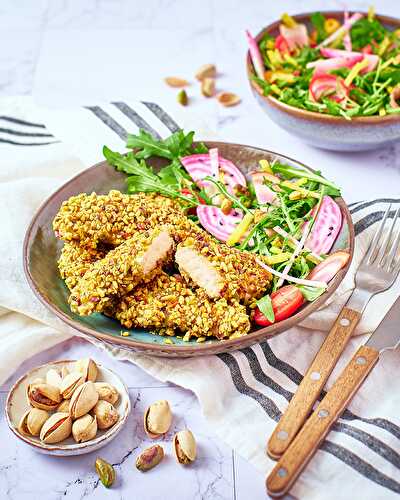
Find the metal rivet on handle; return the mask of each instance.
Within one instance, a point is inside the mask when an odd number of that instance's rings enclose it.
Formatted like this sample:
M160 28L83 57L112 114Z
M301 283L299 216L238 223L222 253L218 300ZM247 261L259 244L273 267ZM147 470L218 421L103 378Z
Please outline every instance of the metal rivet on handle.
M340 325L346 327L350 325L350 323L349 319L345 318L342 318L340 321Z
M313 371L312 373L311 371L310 378L315 381L316 381L320 379L321 378L321 374L319 372L315 371Z
M361 356L360 356L356 358L356 364L359 365L365 365L367 361L365 357Z
M277 438L281 440L286 440L288 437L288 433L284 430L282 430L277 433Z
M321 409L320 411L319 409L318 416L321 418L327 418L325 417L329 416L329 411L325 410L326 409Z
M286 477L288 472L284 467L280 467L277 472L278 476L281 477Z

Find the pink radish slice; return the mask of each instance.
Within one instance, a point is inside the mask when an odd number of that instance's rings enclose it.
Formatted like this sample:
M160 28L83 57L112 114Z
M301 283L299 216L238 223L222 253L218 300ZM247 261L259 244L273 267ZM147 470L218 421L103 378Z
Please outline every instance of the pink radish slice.
M339 49L321 48L320 51L323 56L328 58L347 57L361 56L363 57L359 60L363 59L367 59L369 61L369 65L360 72L362 73L366 73L374 70L377 65L379 61L379 56L375 54L368 54L360 52L350 51Z
M325 74L320 76L315 77L315 75L311 80L309 88L312 100L317 102L323 97L328 97L338 102L342 101L349 93L349 89L345 85L342 79L339 78L334 75Z
M257 200L261 204L269 203L273 204L276 201L277 197L276 193L269 188L265 183L264 185L264 180L266 176L263 172L252 172L251 176L253 183Z
M219 240L225 242L234 230L243 217L242 211L237 209L232 210L229 215L225 215L219 207L208 205L198 205L196 211L197 215L202 226L205 229Z
M260 79L264 80L264 65L263 61L258 45L256 41L253 37L248 30L245 31L249 48L250 55L255 71L257 75Z
M349 17L347 21L333 33L321 42L316 48L319 49L333 42L335 39L349 31L352 25L364 16L360 13L356 13Z
M391 91L390 96L390 104L391 108L398 108L400 107L398 101L400 101L400 87L398 86Z
M219 179L219 160L218 149L216 148L211 148L209 151L211 170L212 171L211 176L217 179Z
M208 176L212 176L213 172L211 164L210 155L208 154L195 154L190 156L182 157L180 160L186 170L195 182L200 184L203 179ZM233 163L219 155L218 161L219 165L219 171L223 173L223 181L226 186L229 193L234 194L234 187L239 184L245 187L247 185L245 177Z
M329 255L325 260L321 262L308 274L307 279L321 281L327 283L333 279L336 275L347 263L350 257L349 253L342 251L338 251Z
M358 62L359 62L364 58L363 54L352 56L338 57L327 59L320 59L307 64L307 68L315 68L314 71L313 76L318 76L326 74L330 71L346 67L346 68L350 68L354 66Z
M297 47L301 47L309 45L308 35L306 26L303 24L297 24L294 28L289 28L283 24L280 24L279 29L281 34L286 41L291 51Z
M349 31L347 31L343 38L343 42L344 46L347 51L351 51L352 50L352 46L351 37ZM344 13L344 24L346 24L348 22L349 18L349 14L347 10L345 10Z
M327 254L333 245L341 228L342 222L342 214L340 208L330 196L324 196L320 205L316 219L309 235L304 245L317 254ZM307 223L303 229L304 231L309 223Z

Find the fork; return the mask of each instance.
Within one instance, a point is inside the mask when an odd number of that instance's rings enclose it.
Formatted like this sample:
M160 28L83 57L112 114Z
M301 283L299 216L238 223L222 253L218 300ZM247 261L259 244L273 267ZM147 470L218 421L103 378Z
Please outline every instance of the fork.
M392 286L400 270L400 264L393 267L396 255L400 245L400 228L393 240L392 236L396 223L399 218L400 207L395 211L389 230L385 236L383 234L386 222L391 213L391 203L385 212L378 230L375 234L363 259L355 275L355 289L340 313L337 319L291 400L286 411L282 416L268 442L267 453L272 459L278 459L285 452L308 417L325 384L361 318L367 304L373 296L386 290Z

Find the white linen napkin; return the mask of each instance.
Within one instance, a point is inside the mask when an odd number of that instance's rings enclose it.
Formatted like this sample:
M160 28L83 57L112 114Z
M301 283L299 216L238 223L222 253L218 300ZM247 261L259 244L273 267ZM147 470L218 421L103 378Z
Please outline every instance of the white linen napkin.
M24 277L22 263L22 242L27 227L36 209L54 190L79 171L102 159L102 145L123 151L125 131L136 132L140 126L164 138L179 127L196 130L196 137L203 140L214 138L195 118L192 123L171 116L154 103L113 103L69 110L43 110L36 107L30 98L7 98L0 101L0 208L2 235L0 245L0 385L27 358L78 333L64 324L41 305L30 290ZM192 390L199 398L204 414L219 436L266 475L275 463L265 455L265 444L301 379L354 285L354 273L382 216L387 200L354 203L351 207L356 230L356 248L352 267L342 284L326 305L297 327L266 342L240 351L201 358L174 360L138 354L90 339L96 347L107 350L111 356L135 363L160 380L172 382ZM331 432L292 490L297 498L346 500L357 491L359 499L395 498L400 492L400 393L393 382L400 376L399 352L387 352ZM391 290L372 299L357 330L361 334L373 331L400 292L400 280ZM366 340L365 334L353 338L330 379L328 388L360 343ZM390 201L399 205L400 199Z

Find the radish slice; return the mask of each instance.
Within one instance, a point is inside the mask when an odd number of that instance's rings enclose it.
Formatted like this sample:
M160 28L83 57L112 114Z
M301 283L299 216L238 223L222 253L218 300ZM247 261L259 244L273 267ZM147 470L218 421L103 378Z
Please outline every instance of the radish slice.
M251 176L254 187L257 200L261 205L267 203L274 204L277 200L277 194L272 190L264 183L264 179L269 176L261 172L254 172L250 174Z
M249 48L250 55L255 71L257 75L260 79L264 80L264 65L263 61L258 45L256 41L253 37L248 30L245 31Z
M308 274L307 279L314 280L322 281L327 283L333 279L336 275L347 263L350 257L349 253L342 251L338 251L331 254L322 262L321 262Z
M343 42L344 46L347 51L351 51L352 50L352 46L351 37L349 32L348 30L343 38ZM348 22L349 18L349 14L347 10L345 11L344 12L344 24L346 24Z
M285 24L280 24L279 29L282 36L286 41L291 51L297 47L301 47L309 45L308 35L306 26L303 24L296 24L294 27L290 28L284 25Z
M193 155L182 157L180 161L194 181L203 187L204 183L201 182L205 177L214 175L209 154L193 154ZM230 161L219 155L218 159L219 167L219 171L223 173L223 181L229 193L234 195L234 187L238 184L245 187L247 186L246 180L244 176L236 166Z
M324 74L326 75L316 76L311 79L309 90L313 101L317 102L323 97L329 97L339 102L349 95L349 88L345 85L343 80L333 75Z
M256 258L256 262L263 268L268 271L272 274L280 278L290 282L296 283L302 285L320 288L327 288L327 284L325 282L313 280L305 279L298 278L287 275L284 276L283 274L277 271L265 264L260 260Z
M377 65L379 61L379 56L375 54L371 54L360 52L350 51L339 49L321 48L320 51L323 56L327 58L348 57L361 56L369 61L369 65L360 72L362 73L366 73L374 70Z
M219 179L219 162L218 149L216 148L211 148L209 151L211 170L212 171L211 176L215 178L215 179Z
M342 214L340 208L330 196L324 196L321 203L313 226L311 232L306 241L305 245L314 252L318 254L327 254L333 245L341 228L342 222ZM302 230L305 231L309 223L307 223Z
M391 108L399 108L400 106L398 102L399 100L400 102L400 86L397 86L391 91L390 96L390 104Z
M307 64L307 68L315 68L313 76L320 76L326 74L330 71L346 67L347 68L352 68L356 63L361 61L364 57L362 53L352 56L348 56L331 58L327 59L320 59L316 61L311 62Z
M319 49L333 42L337 38L343 34L344 34L349 31L352 25L364 16L360 13L355 13L340 27L333 33L319 44L316 48Z
M241 210L233 209L229 215L225 215L219 207L208 205L198 205L196 211L200 223L203 227L205 229L219 240L225 242L235 229L237 225L243 218L243 214Z

